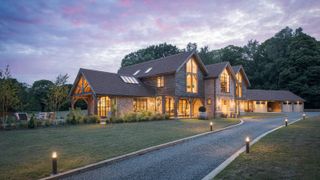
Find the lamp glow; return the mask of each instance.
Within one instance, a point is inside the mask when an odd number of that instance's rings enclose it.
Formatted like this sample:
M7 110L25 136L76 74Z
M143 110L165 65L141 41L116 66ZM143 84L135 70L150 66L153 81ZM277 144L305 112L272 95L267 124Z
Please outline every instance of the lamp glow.
M250 142L250 138L248 137L246 137L246 142Z
M52 153L52 158L57 158L57 153L55 152Z
M213 131L213 122L211 120L210 125L210 131Z

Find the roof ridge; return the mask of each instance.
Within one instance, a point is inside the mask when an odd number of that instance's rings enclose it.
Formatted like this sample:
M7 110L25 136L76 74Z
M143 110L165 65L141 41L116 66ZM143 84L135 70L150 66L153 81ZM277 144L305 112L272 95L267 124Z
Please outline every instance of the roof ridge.
M146 61L136 64L129 65L129 66L122 67L118 70L125 68L133 67L139 65L144 64L151 63L155 61L160 61L158 60L164 59L170 57L176 56L188 53L190 54L195 52L191 51L185 51L187 52L182 52L175 54L159 58Z
M84 70L88 71L92 71L97 72L106 73L110 74L119 75L118 73L109 72L100 70L89 69L85 68L80 68L80 71Z
M206 66L217 65L225 63L227 64L227 63L231 64L230 63L229 61L224 61L220 62L211 64L207 64Z

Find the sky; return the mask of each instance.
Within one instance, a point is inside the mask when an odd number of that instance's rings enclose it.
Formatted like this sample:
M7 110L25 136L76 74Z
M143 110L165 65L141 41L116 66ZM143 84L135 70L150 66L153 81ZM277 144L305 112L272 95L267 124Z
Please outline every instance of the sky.
M0 69L4 69L6 65L10 66L12 76L22 82L32 84L35 80L46 79L53 81L60 74L70 74L69 82L72 83L80 67L111 72L117 72L121 64L121 60L126 54L151 45L165 42L176 45L180 48L185 48L188 42L195 42L200 47L207 45L211 49L222 48L230 44L242 46L252 39L262 42L287 26L294 29L300 27L308 34L320 40L320 0L314 0L218 0L134 0L59 0L0 0Z

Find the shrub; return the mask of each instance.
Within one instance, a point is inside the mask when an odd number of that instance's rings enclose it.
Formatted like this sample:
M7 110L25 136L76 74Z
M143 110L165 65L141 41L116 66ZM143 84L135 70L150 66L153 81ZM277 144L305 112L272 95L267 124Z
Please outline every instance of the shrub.
M28 123L28 128L32 129L35 128L35 116L33 113Z
M84 122L84 117L81 112L81 109L78 108L74 110L69 110L71 111L67 114L66 118L66 122L69 124L74 124L72 125L82 123Z
M17 127L20 128L28 128L28 121L24 120L21 120L17 122Z
M202 107L199 107L199 111L202 112L206 112L206 108L204 106L200 106Z

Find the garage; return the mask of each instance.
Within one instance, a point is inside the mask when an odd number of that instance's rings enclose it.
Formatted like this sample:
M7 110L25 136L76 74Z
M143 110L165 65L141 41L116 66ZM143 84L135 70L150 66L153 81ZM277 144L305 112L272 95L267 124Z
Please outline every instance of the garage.
M268 103L267 101L267 106L268 112L281 112L281 102L275 101L269 101Z
M247 97L248 103L252 102L254 106L253 108L253 112L303 112L304 110L304 99L300 97L289 91L281 90L258 90L248 89L247 92Z

